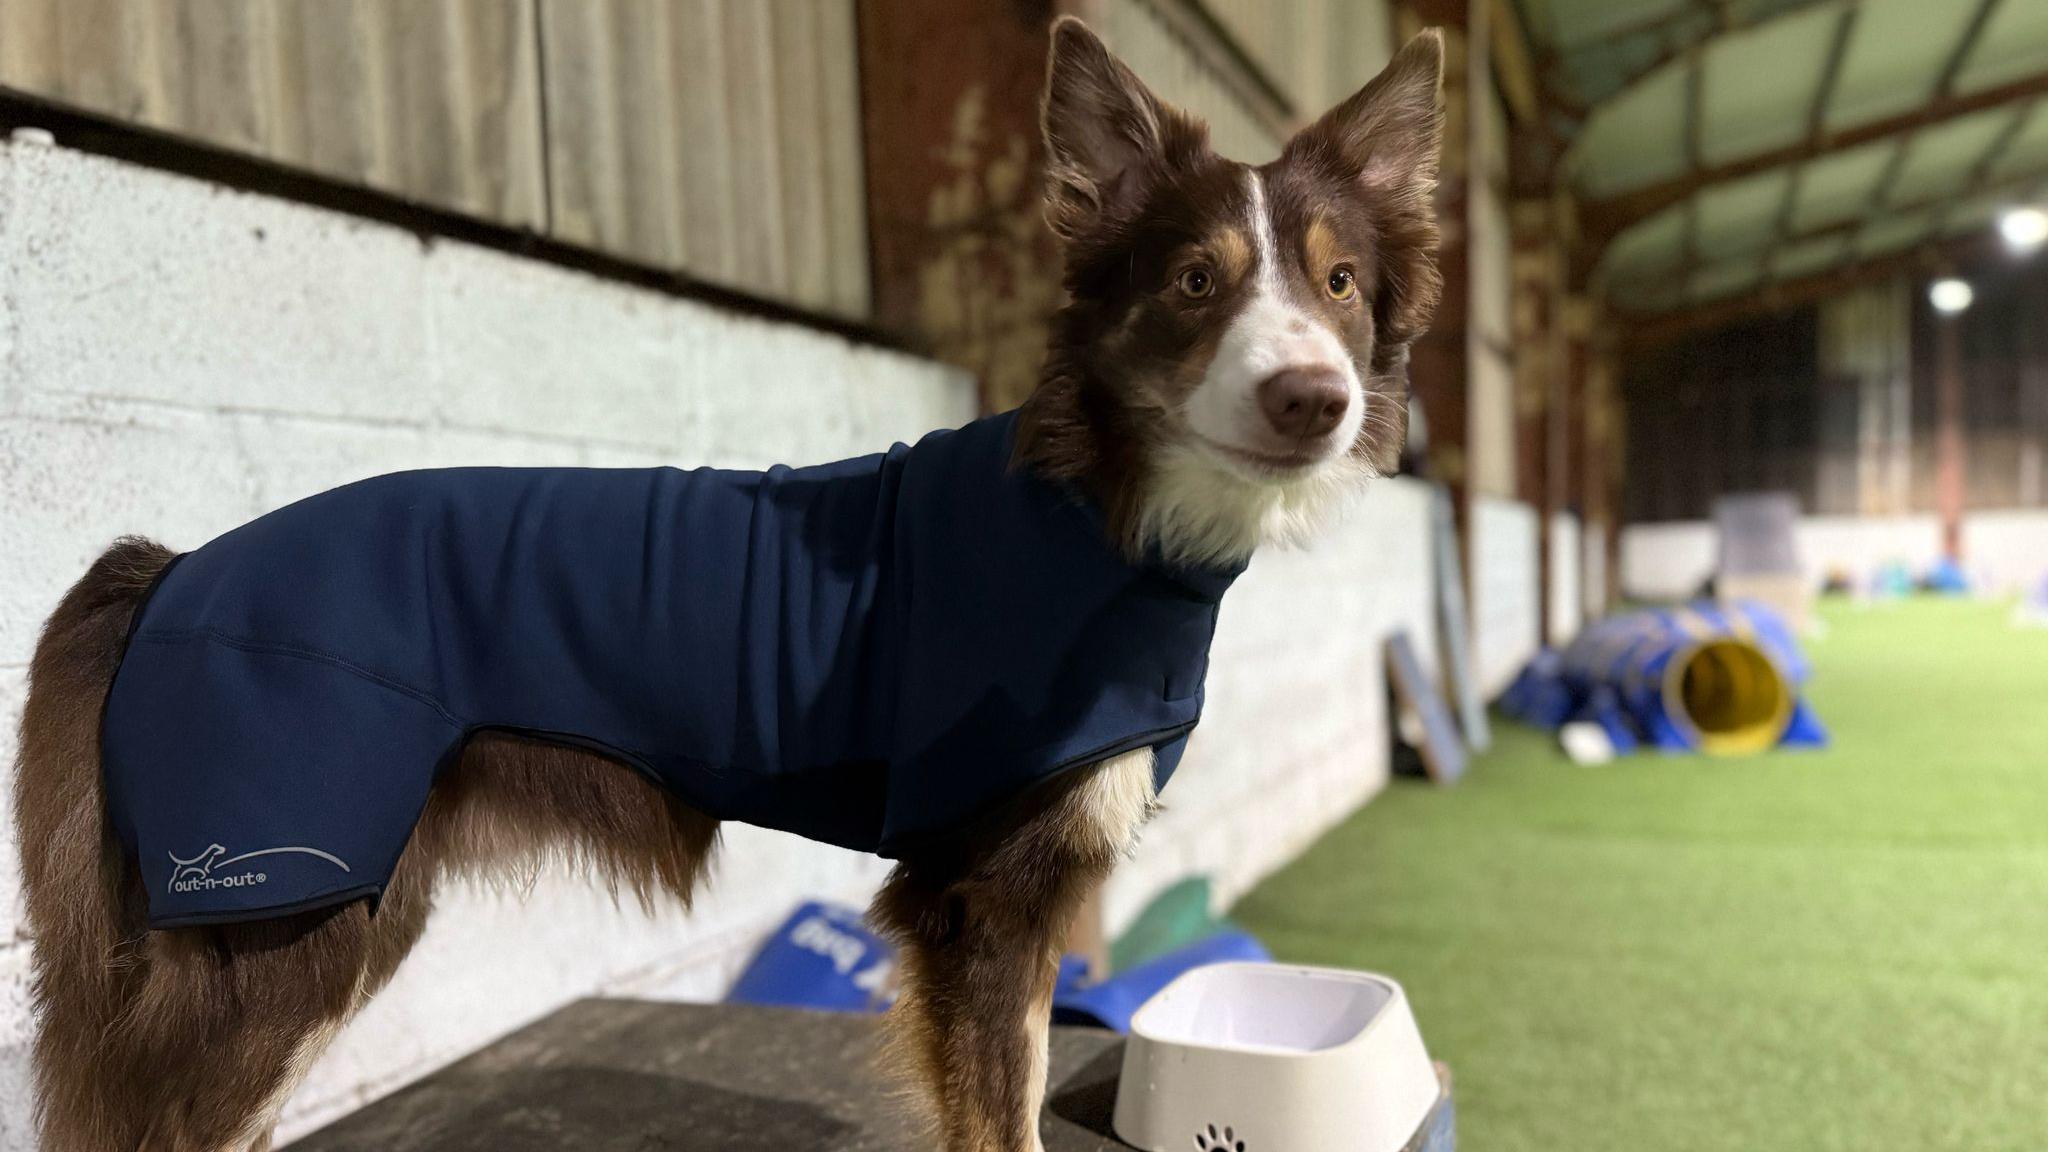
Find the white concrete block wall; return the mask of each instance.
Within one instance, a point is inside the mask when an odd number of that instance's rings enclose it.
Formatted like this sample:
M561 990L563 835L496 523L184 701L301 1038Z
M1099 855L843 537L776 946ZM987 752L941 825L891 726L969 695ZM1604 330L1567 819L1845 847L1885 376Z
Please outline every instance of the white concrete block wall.
M1545 644L1560 647L1570 642L1583 625L1585 618L1585 580L1582 566L1585 556L1579 517L1569 513L1556 513L1550 520L1548 553L1550 557L1546 595Z
M1797 522L1796 537L1802 573L1816 591L1832 572L1845 572L1860 584L1868 580L1882 565L1902 561L1917 577L1942 555L1940 521L1933 515L1893 517L1804 516Z
M25 1056L29 1042L29 951L17 934L20 896L10 787L0 788L0 1150L14 1152L33 1148L28 1102L30 1098L29 1069ZM12 765L12 738L18 724L25 683L24 670L16 667L0 670L0 733L6 733L7 747L0 765ZM0 766L0 779L10 770Z
M1932 515L1893 517L1806 516L1799 520L1796 531L1801 570L1816 590L1831 572L1846 572L1860 585L1884 565L1900 561L1917 577L1941 555L1940 522ZM1633 524L1622 529L1621 591L1624 596L1645 601L1670 601L1691 598L1713 576L1718 562L1718 532L1710 520ZM2048 514L1977 513L1965 518L1966 541L1974 530L1985 543L1986 556L2014 556L2021 568L2030 543L2025 526L2035 520L2048 525ZM2004 561L2008 571L2016 562Z
M1970 570L1986 589L2003 594L2031 592L2048 579L2048 511L2034 510L1976 512L1966 517L1963 527L1963 551Z
M1542 644L1544 608L1539 576L1540 513L1526 503L1494 497L1478 496L1472 502L1469 524L1472 646L1475 672L1483 696L1490 700L1503 691Z
M63 590L116 534L139 531L187 548L275 506L355 478L400 468L477 463L599 465L804 463L863 451L973 417L972 382L931 363L450 242L428 242L383 226L50 147L0 143L0 535L0 733L15 731L34 632ZM1226 604L1212 666L1210 712L1167 797L1169 806L1109 895L1118 926L1159 888L1194 870L1215 873L1228 900L1376 790L1387 774L1381 638L1406 626L1427 658L1434 653L1425 488L1389 480L1318 548L1260 556ZM298 1135L577 996L602 993L714 999L772 925L801 897L862 901L884 874L881 862L760 830L732 827L719 875L690 916L624 910L573 877L543 876L529 893L452 892L392 986L350 1027L288 1107L285 1134ZM0 1152L27 1152L26 969L10 821L0 822Z
M1803 517L1797 529L1802 570L1816 588L1831 572L1844 571L1862 584L1882 566L1899 561L1917 577L1942 554L1940 521L1933 514L1896 517ZM1713 571L1717 556L1717 539L1713 525L1705 520L1630 525L1622 531L1623 593L1640 599L1667 600L1691 595ZM2036 586L2048 573L2048 511L2019 509L1974 511L1964 516L1963 552L1968 570L1983 589L1998 594L2013 594Z
M1586 620L1598 620L1610 611L1609 547L1610 539L1607 525L1599 521L1589 521L1584 526L1581 552L1583 605Z
M1713 574L1718 558L1718 534L1709 521L1674 521L1627 525L1622 529L1619 545L1619 592L1623 597L1643 601L1674 601L1692 598Z

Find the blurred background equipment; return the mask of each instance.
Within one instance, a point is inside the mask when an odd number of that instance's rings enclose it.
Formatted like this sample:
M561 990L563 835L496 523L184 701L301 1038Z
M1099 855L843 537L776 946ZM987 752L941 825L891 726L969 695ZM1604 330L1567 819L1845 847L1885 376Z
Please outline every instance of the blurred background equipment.
M880 1012L888 1009L896 994L895 949L868 929L861 909L811 900L799 906L780 927L771 933L725 996L729 1003L806 1008L831 1011Z
M1788 493L1740 493L1723 496L1715 504L1714 517L1719 539L1719 556L1714 583L1715 596L1724 601L1750 601L1767 605L1796 632L1805 631L1815 592L1799 558L1796 531L1799 509L1796 497Z
M1447 486L1436 485L1432 502L1431 535L1438 622L1441 630L1441 664L1445 672L1445 689L1452 697L1466 746L1474 752L1483 752L1492 743L1484 696L1473 667L1466 576L1461 558L1460 538L1454 498Z
M2015 606L2015 623L2028 627L2048 628L2048 571L2041 578L2023 600Z
M1393 707L1399 712L1394 729L1397 738L1418 756L1429 778L1441 786L1456 783L1468 767L1467 749L1441 692L1423 670L1407 633L1396 633L1386 641L1387 673L1392 687Z
M1597 724L1617 751L1627 751L1643 745L1667 752L1702 752L1713 755L1750 755L1783 746L1807 747L1826 743L1826 733L1799 694L1811 671L1786 621L1758 602L1698 602L1684 607L1646 610L1617 616L1590 627L1562 652L1546 652L1527 669L1500 701L1503 712L1553 730L1573 722Z

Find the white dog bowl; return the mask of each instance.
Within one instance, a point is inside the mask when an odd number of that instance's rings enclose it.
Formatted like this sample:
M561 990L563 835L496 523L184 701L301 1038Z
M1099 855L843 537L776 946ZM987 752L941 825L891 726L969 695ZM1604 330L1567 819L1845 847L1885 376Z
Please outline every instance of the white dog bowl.
M1399 1152L1416 1135L1438 1101L1440 1086L1403 990L1392 980L1368 973L1256 963L1224 963L1186 972L1145 1003L1133 1017L1114 1115L1115 1132L1124 1141L1149 1152Z

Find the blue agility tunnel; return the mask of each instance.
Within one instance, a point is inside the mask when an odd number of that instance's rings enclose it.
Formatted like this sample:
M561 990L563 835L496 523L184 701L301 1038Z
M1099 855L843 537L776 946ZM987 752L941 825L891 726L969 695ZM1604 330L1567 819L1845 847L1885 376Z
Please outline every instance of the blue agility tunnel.
M1816 746L1826 743L1825 732L1799 693L1811 669L1782 618L1759 604L1699 602L1680 608L1648 610L1612 617L1588 628L1563 651L1546 651L1530 664L1500 702L1503 709L1516 718L1552 729L1573 721L1599 723L1619 752L1645 744L1667 751L1695 751L1719 755L1750 754L1781 746Z

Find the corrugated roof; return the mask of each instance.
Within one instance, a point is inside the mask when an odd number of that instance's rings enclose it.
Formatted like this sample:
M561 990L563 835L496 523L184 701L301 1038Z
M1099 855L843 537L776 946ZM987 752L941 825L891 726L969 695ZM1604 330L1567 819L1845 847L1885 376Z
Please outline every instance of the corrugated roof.
M1560 170L1579 195L1590 239L1603 247L1596 272L1620 308L1669 307L1746 292L1988 224L2003 206L2041 194L2048 172L2048 0L1516 0L1535 49L1553 128L1570 141Z

